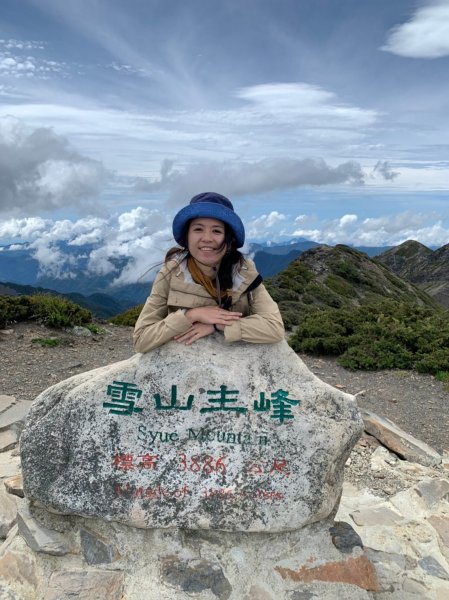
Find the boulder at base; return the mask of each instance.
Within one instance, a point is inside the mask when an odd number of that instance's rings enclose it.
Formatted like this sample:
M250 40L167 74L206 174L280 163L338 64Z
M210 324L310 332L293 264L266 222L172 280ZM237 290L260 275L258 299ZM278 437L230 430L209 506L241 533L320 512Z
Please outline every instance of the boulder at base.
M44 391L32 405L21 440L21 453L25 496L54 511L121 522L140 528L178 527L192 529L279 532L297 529L327 517L336 510L341 492L344 464L363 429L363 424L352 396L335 389L316 378L284 341L268 345L237 343L229 346L219 335L205 338L190 346L169 343L149 353L72 377Z

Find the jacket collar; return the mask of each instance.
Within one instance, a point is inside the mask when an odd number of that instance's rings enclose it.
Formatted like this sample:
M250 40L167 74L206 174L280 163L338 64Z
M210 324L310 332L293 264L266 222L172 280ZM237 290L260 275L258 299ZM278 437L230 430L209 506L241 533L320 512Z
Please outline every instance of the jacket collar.
M239 297L258 274L252 261L245 258L242 267L235 266L233 274L233 285L231 290L231 294L234 299ZM187 251L184 251L172 258L178 264L175 268L175 276L180 279L186 284L198 285L193 280L190 272L187 267ZM207 296L209 296L206 290L205 291Z

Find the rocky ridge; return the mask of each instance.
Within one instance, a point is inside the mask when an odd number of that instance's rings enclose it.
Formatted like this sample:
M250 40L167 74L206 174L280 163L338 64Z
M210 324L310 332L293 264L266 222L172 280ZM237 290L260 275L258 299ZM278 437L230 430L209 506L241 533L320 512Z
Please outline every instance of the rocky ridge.
M271 295L279 305L285 322L288 327L299 324L300 316L306 314L313 308L347 308L388 299L436 308L438 304L433 298L410 282L400 277L379 261L370 258L365 254L342 244L332 247L322 245L306 251L288 265L283 271L266 281L267 287Z
M394 273L407 281L416 285L444 306L449 308L449 243L434 251L414 240L408 240L400 245L378 255L376 259Z

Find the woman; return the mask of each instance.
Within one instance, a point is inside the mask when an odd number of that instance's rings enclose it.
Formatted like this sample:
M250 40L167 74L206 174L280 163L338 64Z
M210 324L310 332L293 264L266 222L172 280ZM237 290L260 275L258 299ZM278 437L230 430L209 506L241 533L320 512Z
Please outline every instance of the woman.
M245 233L242 222L234 211L232 203L225 197L217 193L207 192L195 196L188 205L179 211L173 222L173 236L180 247L172 248L167 254L164 265L156 277L151 292L135 325L134 344L136 352L147 352L171 340L189 345L201 338L214 333L222 334L227 342L241 341L259 343L271 343L283 340L284 328L279 309L264 287L252 261L244 257L237 249L244 245Z

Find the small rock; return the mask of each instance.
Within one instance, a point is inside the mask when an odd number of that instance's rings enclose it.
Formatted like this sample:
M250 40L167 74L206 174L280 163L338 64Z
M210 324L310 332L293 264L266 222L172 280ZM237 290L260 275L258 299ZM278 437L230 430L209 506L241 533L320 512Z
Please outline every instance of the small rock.
M167 584L183 591L189 594L199 594L204 591L210 589L214 595L221 600L226 600L230 597L232 590L231 586L224 574L220 565L209 561L196 559L188 560L182 560L176 556L167 556L162 558L161 573L162 580Z
M352 584L369 591L379 591L379 584L375 570L373 565L366 555L350 558L344 561L333 561L314 567L308 567L304 566L297 570L278 566L274 570L284 579L289 579L296 582L302 582L307 583L316 581Z
M109 600L123 600L124 573L117 571L109 571L80 570L76 571L58 571L53 573L50 578L45 600L68 600L74 598L79 598L85 600L97 600L103 598Z
M360 409L365 426L365 430L376 437L379 441L397 454L402 458L428 466L434 466L440 464L442 459L439 453L425 443L419 440L398 427L397 425L390 420L379 416L372 412L364 409Z
M404 521L403 517L398 513L385 504L383 506L372 508L362 508L351 513L351 517L358 526L373 526L384 525L389 526L398 524Z
M114 561L117 554L116 548L102 538L97 533L81 527L80 534L81 545L84 557L87 563L91 565L106 563L110 563Z
M329 530L333 545L339 550L344 553L351 553L355 547L363 547L362 541L359 535L355 531L351 525L343 521L337 521Z
M403 591L414 594L418 594L420 598L425 598L427 593L427 588L421 583L413 579L406 577L403 582Z
M427 520L437 532L440 539L443 545L446 549L446 555L449 555L449 516L432 516Z
M28 587L35 589L38 584L35 566L34 558L25 553L10 551L4 554L0 559L0 579L8 584L18 585Z
M275 600L273 596L259 585L252 585L249 592L249 600Z
M83 337L92 337L92 332L88 329L84 327L80 326L74 326L73 328L69 330L70 332L76 336Z
M17 519L19 528L19 532L31 549L37 552L43 552L49 554L60 556L67 554L71 549L65 537L58 532L50 530L39 523L31 514L29 510L28 501L20 501Z
M432 576L442 579L449 580L449 574L446 570L437 560L430 556L426 556L418 561L418 565L427 573Z
M19 457L13 454L14 450L10 450L0 454L0 478L8 478L18 473L20 469L20 461Z
M18 440L18 434L16 431L8 429L0 432L0 453L11 449L17 444Z
M0 538L3 539L7 538L8 533L16 522L17 516L17 504L15 499L8 494L7 494L5 490L0 488Z
M12 329L3 329L1 330L0 331L0 335L3 336L8 336L13 334L14 332L14 330Z
M0 432L10 428L19 432L23 429L24 422L30 408L32 402L22 400L16 401L14 397L6 396L0 396ZM2 410L2 406L7 407Z
M391 590L394 584L402 580L404 572L408 569L407 559L404 555L393 553L387 553L380 551L367 548L366 552L369 558L375 566L376 572L379 579L380 586L382 590ZM390 596L391 600L396 600L394 596Z
M430 508L441 501L441 500L449 498L449 482L444 479L428 479L428 480L420 482L415 488L418 494L424 501L427 507Z
M15 397L1 394L0 395L0 414L2 414L17 402Z
M5 480L4 483L6 489L8 493L22 498L24 497L23 486L23 482L22 475L23 474L19 473Z
M7 537L5 541L0 545L0 556L4 556L8 550L17 534L18 534L18 527L16 523L9 532Z

